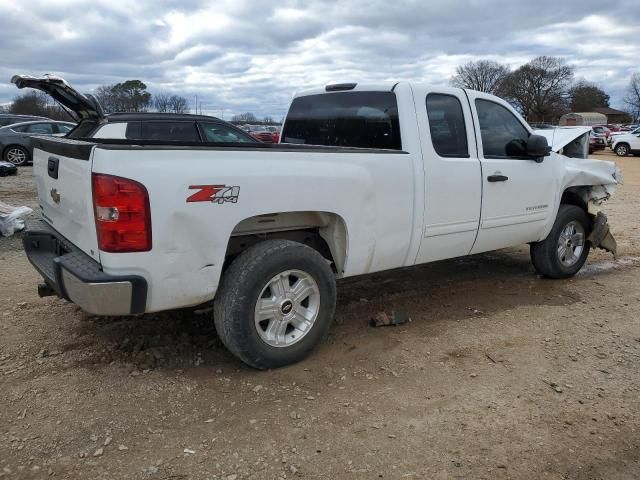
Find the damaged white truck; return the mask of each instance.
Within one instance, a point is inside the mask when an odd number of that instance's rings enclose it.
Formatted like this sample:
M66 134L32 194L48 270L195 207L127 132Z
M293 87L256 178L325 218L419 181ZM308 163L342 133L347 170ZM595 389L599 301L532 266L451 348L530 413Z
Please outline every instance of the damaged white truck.
M528 243L534 268L548 278L566 278L580 271L591 248L602 247L615 252L615 243L600 208L622 178L614 163L587 159L588 132L555 133L551 143L533 131L511 106L498 98L473 91L405 83L367 85L337 84L295 95L282 129L281 145L221 144L81 138L85 123L104 121L95 101L80 94L59 78L13 77L16 86L43 89L83 119L71 138L41 138L35 141L34 168L42 220L28 225L23 241L28 258L44 279L39 293L60 296L97 315L129 315L194 306L213 301L215 326L222 341L239 359L256 368L273 368L301 360L320 342L332 323L336 299L336 279L473 254Z

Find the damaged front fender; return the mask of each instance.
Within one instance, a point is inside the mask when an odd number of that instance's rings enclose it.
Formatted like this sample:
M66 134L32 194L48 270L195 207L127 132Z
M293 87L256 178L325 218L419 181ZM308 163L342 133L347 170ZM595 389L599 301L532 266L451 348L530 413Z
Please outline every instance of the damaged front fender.
M559 160L558 168L562 169L558 176L563 197L568 194L575 202L582 205L593 219L593 229L588 238L592 248L602 248L616 255L617 251L617 244L611 232L606 215L601 210L602 205L613 195L617 186L623 183L623 176L621 171L614 162L588 158L590 127L566 127L549 130L541 130L535 132L544 135L548 138L555 156Z

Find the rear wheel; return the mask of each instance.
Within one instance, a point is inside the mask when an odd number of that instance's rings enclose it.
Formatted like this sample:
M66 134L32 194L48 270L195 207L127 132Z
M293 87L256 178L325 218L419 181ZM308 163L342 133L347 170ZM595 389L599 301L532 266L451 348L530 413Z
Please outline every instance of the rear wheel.
M29 152L25 148L18 145L11 145L5 149L4 154L4 160L14 164L14 165L19 166L26 165L30 158Z
M621 157L627 156L630 152L630 150L629 145L623 143L619 144L615 147L615 153L619 156L623 156Z
M590 245L587 239L592 227L592 221L584 210L577 206L564 204L560 206L556 220L550 233L543 241L530 244L530 251L532 262L538 273L550 278L567 278L576 274L582 267L586 261L589 253Z
M267 240L248 249L235 259L224 275L214 303L214 319L217 332L225 346L235 355L250 366L261 369L274 368L297 362L304 358L318 345L329 329L334 315L336 296L335 277L326 259L315 250L303 244L287 240Z

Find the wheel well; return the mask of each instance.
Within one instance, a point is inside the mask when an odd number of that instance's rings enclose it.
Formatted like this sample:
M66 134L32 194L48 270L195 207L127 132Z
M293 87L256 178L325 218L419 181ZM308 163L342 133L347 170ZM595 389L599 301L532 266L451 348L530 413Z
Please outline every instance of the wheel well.
M580 187L568 189L563 193L560 204L568 204L577 206L581 208L586 211L588 211L587 193L582 189L581 191Z
M341 276L344 270L347 252L347 236L346 225L341 216L328 212L318 212L304 211L302 212L280 212L254 216L246 219L237 224L228 243L225 258L225 268L241 253L248 248L268 239L286 239L305 244L316 250L332 263L332 267L337 275Z

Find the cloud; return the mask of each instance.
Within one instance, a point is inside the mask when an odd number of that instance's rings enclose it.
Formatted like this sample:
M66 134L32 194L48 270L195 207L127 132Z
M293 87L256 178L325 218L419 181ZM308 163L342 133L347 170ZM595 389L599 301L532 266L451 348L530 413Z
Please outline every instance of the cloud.
M193 103L196 95L205 113L228 116L247 110L259 116L283 116L293 91L334 82L354 81L409 80L445 85L458 64L481 58L494 59L515 68L538 55L563 56L576 70L576 75L598 83L611 95L614 105L620 106L622 94L632 71L639 69L640 45L635 40L640 23L637 0L564 2L553 0L446 0L381 2L377 0L340 2L318 0L269 2L241 0L140 0L135 3L115 0L37 0L33 1L5 0L0 4L0 29L3 33L0 55L0 103L8 101L18 93L7 81L13 73L54 73L63 76L82 91L132 78L143 79L151 91L183 94Z

